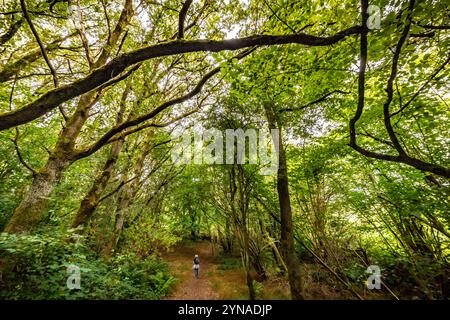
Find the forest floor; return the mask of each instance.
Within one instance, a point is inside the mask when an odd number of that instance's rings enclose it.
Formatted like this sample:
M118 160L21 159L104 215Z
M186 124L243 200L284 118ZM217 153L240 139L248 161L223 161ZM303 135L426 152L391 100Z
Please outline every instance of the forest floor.
M162 254L162 259L169 264L171 272L177 280L176 284L171 294L166 297L167 300L248 300L248 290L244 273L241 267L241 262L238 256L224 256L207 241L184 241L171 248L169 252ZM302 269L304 273L305 291L307 300L338 299L355 299L353 295L346 290L339 289L333 278L316 264L303 264ZM279 299L284 300L290 298L288 281L285 277L276 276L272 272L266 281L255 282L255 289L257 293L257 298L266 300ZM200 278L196 279L192 270L194 254L199 254L200 262ZM387 299L383 295L371 294L361 290L360 294L366 299Z
M224 256L220 254L218 249L214 249L209 241L202 241L194 242L190 241L180 243L161 256L169 265L173 275L177 278L177 283L173 291L166 299L171 300L208 300L237 299L244 300L248 299L248 289L246 285L245 276L240 264L241 260L237 257ZM278 279L273 279L259 290L259 299L288 299L289 296L287 284L284 280ZM198 254L200 259L200 278L196 279L192 270L194 254Z
M214 261L211 246L209 242L200 242L196 243L183 243L173 248L173 251L165 254L164 259L169 265L173 273L178 280L176 287L173 293L166 298L169 300L215 300L219 299L219 293L213 289L208 277L215 269ZM200 278L196 279L192 270L194 254L198 254L200 259Z

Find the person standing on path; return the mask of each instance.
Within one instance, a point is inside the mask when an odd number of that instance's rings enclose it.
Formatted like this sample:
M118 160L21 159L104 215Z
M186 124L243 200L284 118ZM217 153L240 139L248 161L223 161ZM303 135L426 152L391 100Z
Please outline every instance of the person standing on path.
M197 279L199 278L199 258L197 254L196 254L194 258L194 264L193 268L194 270L194 274Z

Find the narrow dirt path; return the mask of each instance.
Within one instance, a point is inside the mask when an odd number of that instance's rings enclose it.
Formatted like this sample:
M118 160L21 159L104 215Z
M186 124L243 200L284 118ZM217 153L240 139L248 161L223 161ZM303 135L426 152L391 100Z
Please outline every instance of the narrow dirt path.
M208 274L214 271L216 266L214 265L212 251L211 247L209 242L204 241L190 244L188 245L184 244L174 247L172 252L169 252L163 255L164 260L168 263L172 271L179 281L174 291L170 296L166 297L167 300L215 300L219 299L219 295L211 286L211 284L208 280ZM194 254L199 254L200 264L200 278L198 279L194 278L193 263Z

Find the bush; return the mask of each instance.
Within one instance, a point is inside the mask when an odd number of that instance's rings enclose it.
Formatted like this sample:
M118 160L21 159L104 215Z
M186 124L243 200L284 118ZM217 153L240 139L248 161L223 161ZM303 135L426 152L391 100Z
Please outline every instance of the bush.
M241 261L234 257L220 256L216 259L218 259L219 267L218 265L218 270L230 270L237 269L241 268Z
M107 261L102 260L92 254L88 254L80 236L72 233L39 233L31 235L0 234L0 269L1 273L0 292L0 299L24 299L28 300L51 299L158 299L168 293L175 279L170 276L167 265L154 257L148 257L144 259L138 259L134 254L118 255ZM70 290L67 286L68 275L67 268L70 264L80 268L81 285L79 289Z

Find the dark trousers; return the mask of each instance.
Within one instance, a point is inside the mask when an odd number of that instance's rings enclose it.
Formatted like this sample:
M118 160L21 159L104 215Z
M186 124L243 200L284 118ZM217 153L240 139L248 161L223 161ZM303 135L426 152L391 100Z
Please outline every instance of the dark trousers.
M194 268L194 274L196 278L199 278L199 268Z

